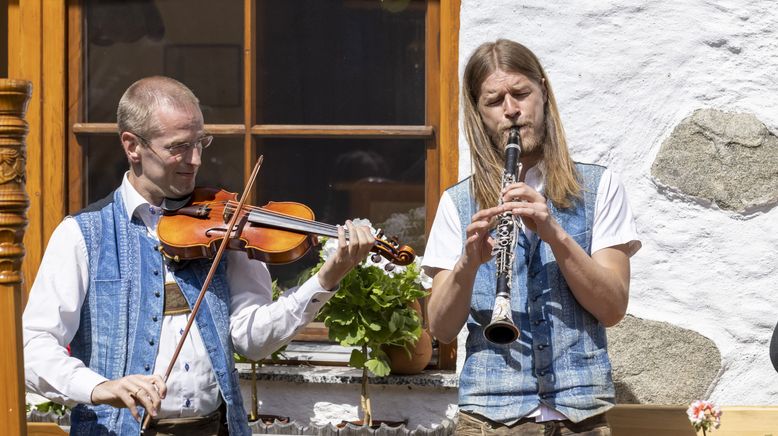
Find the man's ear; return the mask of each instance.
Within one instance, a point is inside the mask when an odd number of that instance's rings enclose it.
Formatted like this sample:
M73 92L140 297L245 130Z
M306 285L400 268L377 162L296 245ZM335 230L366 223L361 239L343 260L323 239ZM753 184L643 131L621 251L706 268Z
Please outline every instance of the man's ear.
M120 136L121 142L126 155L130 163L139 163L141 159L140 154L138 149L142 146L138 137L128 132L122 132Z

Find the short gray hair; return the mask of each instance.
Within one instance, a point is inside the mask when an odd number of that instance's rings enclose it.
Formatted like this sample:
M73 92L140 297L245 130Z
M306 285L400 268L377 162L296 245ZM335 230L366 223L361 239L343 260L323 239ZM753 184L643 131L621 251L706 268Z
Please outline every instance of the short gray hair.
M117 121L119 134L126 131L136 134L148 139L156 136L161 133L161 128L153 115L156 109L162 106L169 106L188 109L193 108L199 110L199 100L189 88L177 80L162 76L152 76L137 81L128 88L120 99L117 111Z

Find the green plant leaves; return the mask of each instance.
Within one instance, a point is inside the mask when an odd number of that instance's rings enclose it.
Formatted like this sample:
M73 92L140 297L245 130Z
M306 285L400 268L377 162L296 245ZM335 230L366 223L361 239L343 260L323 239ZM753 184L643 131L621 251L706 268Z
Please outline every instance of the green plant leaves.
M370 349L370 356L366 356L359 350L353 350L348 365L358 369L366 368L375 376L384 376L389 374L389 364L387 356L380 350L381 345L396 345L408 348L415 344L421 334L421 319L415 310L410 307L411 303L428 294L419 284L420 267L415 264L396 268L394 273L388 273L366 261L352 270L342 279L339 289L323 307L319 317L329 329L329 338L345 346L359 347L366 346ZM315 274L323 264L323 259L310 273Z

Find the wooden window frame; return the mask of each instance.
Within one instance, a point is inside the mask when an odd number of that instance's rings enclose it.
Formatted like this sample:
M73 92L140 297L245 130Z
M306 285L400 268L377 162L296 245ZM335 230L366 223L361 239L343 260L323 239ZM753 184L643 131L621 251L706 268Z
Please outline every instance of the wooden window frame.
M425 181L426 231L430 229L440 196L444 189L457 181L458 157L458 48L460 0L427 0L425 47L425 83L426 93L424 125L289 125L257 124L257 95L262 93L256 82L257 50L255 43L256 23L256 3L252 0L244 0L244 96L244 124L207 124L206 129L215 136L243 138L244 150L244 181L248 177L256 161L258 148L257 142L265 138L399 138L424 140L426 159ZM67 211L71 213L85 207L86 186L84 182L85 158L79 139L94 135L115 135L117 127L112 123L84 123L85 113L82 97L85 86L83 0L68 0L67 5L67 113L62 114L67 120L67 146L65 151L67 158L65 185ZM454 369L456 358L456 344L440 344L438 360L438 369ZM47 240L50 233L44 235Z

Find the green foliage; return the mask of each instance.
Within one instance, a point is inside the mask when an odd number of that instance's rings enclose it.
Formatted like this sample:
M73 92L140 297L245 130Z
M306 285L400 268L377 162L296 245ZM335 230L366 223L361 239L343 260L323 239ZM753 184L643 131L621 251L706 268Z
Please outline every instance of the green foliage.
M381 267L373 265L370 260L366 260L347 274L341 282L339 290L335 294L323 307L320 317L329 329L329 337L344 346L359 348L352 351L349 365L355 368L366 368L376 376L385 376L389 374L389 364L387 356L379 347L384 344L411 347L421 335L421 320L416 311L410 306L412 302L428 294L419 284L420 267L416 264L396 268L391 274L384 271ZM311 272L316 273L324 263L323 259ZM365 355L362 350L365 345L370 349Z
M29 413L33 408L37 411L43 413L51 413L57 416L63 416L69 409L68 407L51 401L47 401L36 405L33 405L28 402L26 404L26 411Z

